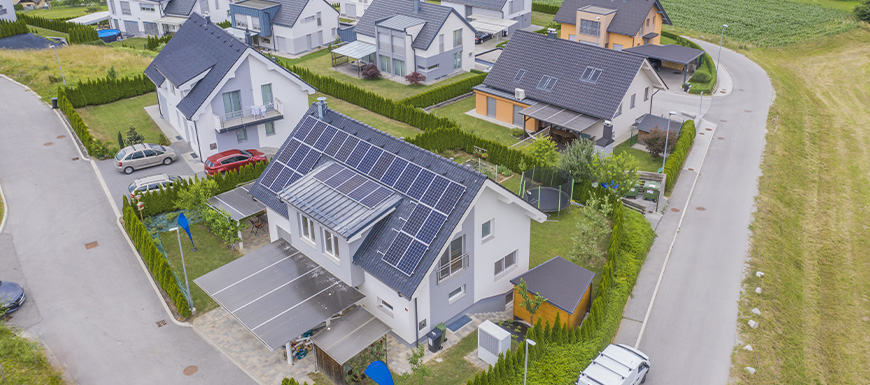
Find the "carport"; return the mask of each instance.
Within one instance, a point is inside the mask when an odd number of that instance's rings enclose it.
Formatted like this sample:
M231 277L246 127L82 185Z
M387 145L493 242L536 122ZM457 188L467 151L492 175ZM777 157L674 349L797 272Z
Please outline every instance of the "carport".
M329 328L311 338L316 348L316 364L317 370L325 374L337 384L345 383L346 370L345 365L360 353L367 349L373 348L377 349L382 347L385 354L382 358L386 362L386 343L382 339L390 331L390 327L378 319L366 310L360 307L355 307L348 312L339 319L331 324Z
M255 182L251 182L216 196L209 198L208 203L214 209L226 211L230 217L229 219L240 222L246 219L266 210L266 206L257 200L248 192ZM258 217L257 222L252 222L252 225L258 228L265 226ZM240 242L240 249L244 244ZM241 230L238 237L241 238Z
M278 240L194 280L203 290L268 348L273 351L284 345L291 351L291 342L353 305L364 297L360 292L344 283L283 240ZM294 354L288 354L288 359L292 359Z
M376 51L376 47L374 45L357 40L337 48L333 49L331 53L332 57L332 66L335 67L342 64L348 63L349 59L354 59L350 64L356 68L358 77L360 77L360 73L361 69L364 65L374 61L373 55Z
M523 127L526 127L526 121L530 118L543 123L538 126L550 129L550 134L557 143L568 143L580 137L585 137L588 139L594 139L582 132L600 121L601 120L596 118L545 103L538 102L520 111L519 114L523 116Z
M657 61L661 63L661 67L669 68L683 71L683 83L687 82L688 74L700 66L704 51L698 49L676 45L658 45L648 44L626 49L624 50L630 52L642 55L653 61Z
M482 32L489 33L496 37L496 42L501 33L517 23L515 20L509 20L473 14L467 17L469 22L477 31Z

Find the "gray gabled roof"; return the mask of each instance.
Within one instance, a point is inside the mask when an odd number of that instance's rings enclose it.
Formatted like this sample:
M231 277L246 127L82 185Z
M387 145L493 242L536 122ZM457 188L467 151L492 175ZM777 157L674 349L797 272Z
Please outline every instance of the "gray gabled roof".
M359 34L376 37L376 23L397 15L404 15L420 19L426 22L411 46L416 49L428 49L443 25L451 13L456 14L473 32L477 32L463 17L452 8L445 6L430 3L420 0L420 12L414 12L414 0L374 0L369 6L362 17L356 25L354 31Z
M492 10L501 11L504 7L507 0L449 0L450 3L453 3L467 5L474 7ZM515 0L520 1L522 0Z
M209 23L197 13L193 13L143 72L159 87L166 78L176 86L183 84L203 73L209 71L176 106L188 120L206 100L249 46L238 40L215 24ZM298 76L285 69L288 74L297 79L300 83L305 84ZM254 55L263 55L252 50Z
M543 296L548 302L564 311L572 314L591 285L595 274L585 268L557 256L511 280L514 285L519 285L521 279L526 283L528 291Z
M171 0L164 9L164 13L168 15L173 15L177 16L188 17L191 13L196 2L196 0Z
M310 1L321 1L328 5L328 8L338 13L326 0L272 0L269 2L273 2L281 6L280 7L272 20L272 24L280 25L292 28L298 22L303 11ZM304 15L307 16L315 16L313 15ZM324 17L327 15L321 15Z
M482 86L493 88L513 96L515 88L524 88L528 104L534 101L542 102L601 119L612 119L632 82L646 59L640 55L562 39L549 39L544 35L523 31L516 31L484 81ZM591 67L602 70L597 82L587 82L580 79L587 67ZM551 90L542 90L537 87L545 75L557 79ZM521 70L526 71L519 81L514 81ZM479 86L474 89L486 91Z
M555 22L571 24L576 24L576 11L580 8L591 5L605 8L614 9L617 11L608 28L608 32L612 32L630 36L635 36L642 27L646 16L652 7L658 7L659 11L662 15L663 22L669 25L673 24L664 9L659 0L565 0L559 10L554 17Z
M376 25L381 27L403 31L408 28L414 26L426 23L426 21L418 18L404 15L396 15L386 19L377 22Z
M685 65L690 63L705 53L703 50L677 45L661 45L648 44L626 49L626 51L633 52L649 58L669 61Z
M440 228L411 274L407 275L382 259L396 237L396 232L404 226L405 222L418 204L416 200L388 185L383 185L402 198L395 211L373 226L353 258L353 262L384 283L408 298L412 296L445 245L450 239L452 233L470 207L473 200L487 179L484 175L394 137L330 109L326 110L322 119L318 118L316 103L304 115L294 130L294 134L307 124L326 124L326 130L336 129L335 137L342 133L408 161L424 170L428 170L464 187L446 221ZM276 160L272 161L250 191L253 196L277 212L287 217L287 207L269 187L282 183L281 178L290 176L282 172L276 179L271 169L279 171L284 167ZM362 174L368 174L327 154L320 154L316 160L317 164L335 162ZM275 158L280 160L285 151L293 151L294 139L292 134L278 152ZM271 183L264 182L271 176Z

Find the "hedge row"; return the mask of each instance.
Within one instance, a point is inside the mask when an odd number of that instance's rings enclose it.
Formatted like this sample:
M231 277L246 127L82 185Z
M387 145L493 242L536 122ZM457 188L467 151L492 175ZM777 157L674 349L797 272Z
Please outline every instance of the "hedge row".
M124 78L113 78L109 77L79 82L76 86L62 87L66 96L75 108L79 108L90 105L97 105L104 104L131 97L142 95L155 90L155 86L153 82L143 74ZM59 87L58 96L61 92Z
M175 35L168 35L161 37L156 37L148 36L146 43L144 46L147 50L156 51L161 44L165 44Z
M564 327L558 317L555 325L542 326L540 321L528 332L527 337L537 342L537 346L529 348L529 383L564 384L573 384L579 374L614 338L626 303L635 283L638 274L655 236L654 232L641 214L623 209L622 205L616 205L611 215L613 230L606 263L602 272L602 279L588 316L579 329ZM478 374L474 379L468 381L468 385L501 384L518 384L522 382L524 352L521 347L500 357L498 362L486 372Z
M32 16L27 14L19 13L17 16L19 20L24 20L26 24L69 34L70 28L77 27L81 27L84 25L69 22L62 20L49 19L44 17L36 16ZM93 27L87 27L93 29Z
M98 34L95 28L91 26L87 26L81 25L73 24L68 30L69 37L68 42L71 44L81 44L96 41L100 41Z
M177 210L175 203L179 192L185 190L194 184L199 183L200 179L196 178L183 180L176 183L170 188L163 190L156 190L142 194L140 201L144 203L143 216L148 217ZM227 172L225 175L219 173L206 178L215 180L217 185L216 195L230 190L236 187L240 184L253 180L259 177L266 167L266 162L260 162L253 165L247 165L237 170Z
M557 13L561 6L555 4L545 3L533 1L532 4L532 11L543 12L541 13L551 14L555 15Z
M69 121L74 131L88 152L95 156L94 152L98 152L98 146L94 144L98 141L93 138L87 126L81 118L66 95L62 87L59 87L58 92L58 107L64 114Z
M26 24L23 20L19 20L12 22L4 20L0 20L0 38L4 38L17 35L29 33L29 30Z
M717 82L717 72L711 56L705 52L703 56L703 61L700 68L695 73L702 72L708 74L711 80L707 83L703 85L693 82L693 86L690 92L694 94L698 94L702 92L709 94L711 93ZM671 32L666 31L662 31L661 35L675 41L677 45L698 49L703 51L703 48L690 40Z
M138 215L125 196L123 200L123 217L125 229L131 240L154 278L176 307L179 315L186 318L192 314L188 305L187 300L169 264L163 254L157 247L147 229L140 219Z
M428 107L454 98L468 93L472 91L472 87L480 85L488 75L484 73L454 83L436 87L417 95L404 99L400 100L400 102L416 107Z
M683 125L675 145L672 151L668 156L664 168L664 172L666 175L666 190L670 190L674 186L676 181L683 166L685 160L693 144L696 133L696 128L693 120L687 120Z
M487 160L493 163L505 166L515 172L520 173L535 164L535 160L519 150L513 149L496 142L473 135L454 126L427 131L407 140L408 142L433 152L438 153L448 150L455 150L460 149L470 154L474 153L474 146L487 149Z

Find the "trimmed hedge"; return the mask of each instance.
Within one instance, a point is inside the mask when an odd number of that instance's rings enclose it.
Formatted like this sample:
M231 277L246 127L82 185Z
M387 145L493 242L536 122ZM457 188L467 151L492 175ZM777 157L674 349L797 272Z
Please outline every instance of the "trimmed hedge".
M93 154L99 152L98 143L92 136L87 126L76 111L73 105L67 97L62 87L59 87L58 92L58 107L64 114L69 121L74 131L88 152Z
M97 105L104 104L131 97L142 95L149 92L155 91L155 86L153 82L143 74L124 78L114 78L106 77L80 82L75 86L63 87L59 87L58 94L61 95L61 89L75 108L79 108L90 105Z
M545 3L533 1L532 4L532 11L540 12L548 14L552 14L554 15L557 13L561 6L555 4Z
M170 266L163 254L156 246L153 239L140 219L136 211L125 196L123 200L123 217L125 230L154 278L176 307L179 315L186 318L190 316L191 312L186 299Z
M75 23L66 22L70 19L63 20L59 19L50 19L43 17L28 15L20 12L17 16L19 20L24 20L26 24L57 31L66 33L70 33L70 28L81 27L90 28L96 32L96 29L91 26L87 26ZM95 39L99 39L95 33Z
M667 175L666 186L666 190L672 189L676 181L683 166L686 157L691 149L696 133L696 128L693 120L687 120L683 125L673 150L668 156L663 171Z
M81 44L96 41L102 42L99 38L98 34L95 28L91 26L78 25L74 24L68 29L69 37L69 44Z
M439 129L427 131L407 140L408 142L433 152L438 153L448 150L460 149L468 153L474 153L475 146L487 149L488 156L487 160L496 164L505 166L515 172L520 173L526 168L535 165L535 160L520 151L490 140L479 137L455 127L448 127Z
M557 316L555 324L542 326L540 319L534 327L530 328L526 337L537 342L537 346L529 348L529 383L550 384L574 384L579 373L613 340L622 317L624 307L633 288L638 274L656 234L641 214L630 210L624 210L621 204L615 206L611 214L613 228L607 261L602 272L602 279L588 316L579 329L565 327ZM466 383L470 385L521 383L523 374L524 349L520 347L501 356L496 364Z
M175 35L168 35L161 37L156 37L148 36L146 43L144 46L145 49L153 51L157 51L158 47L163 44L165 44Z
M482 83L488 74L478 74L478 75L450 84L433 88L425 92L399 101L401 103L423 108L437 104L471 92L473 87Z
M12 22L4 20L0 20L0 38L4 38L17 35L29 33L29 30L26 24L23 20L19 20Z

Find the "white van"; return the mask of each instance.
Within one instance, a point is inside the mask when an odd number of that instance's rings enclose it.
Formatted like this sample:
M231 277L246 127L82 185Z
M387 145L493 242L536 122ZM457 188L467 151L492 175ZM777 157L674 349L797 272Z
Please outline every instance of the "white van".
M650 366L649 356L631 347L621 344L611 344L605 348L579 376L576 385L636 385L645 382Z

